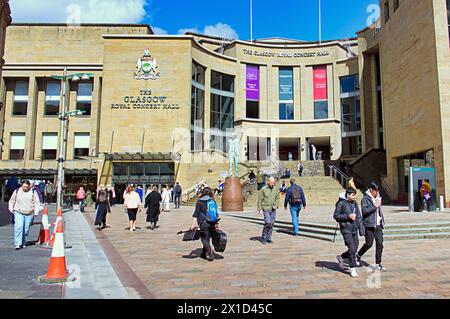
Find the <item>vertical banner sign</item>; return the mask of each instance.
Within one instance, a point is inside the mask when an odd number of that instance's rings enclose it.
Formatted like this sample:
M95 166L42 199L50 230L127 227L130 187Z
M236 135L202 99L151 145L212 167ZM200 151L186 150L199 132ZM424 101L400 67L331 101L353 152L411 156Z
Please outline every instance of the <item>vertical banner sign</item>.
M259 67L257 66L247 65L246 70L246 96L247 100L259 100Z
M314 88L314 99L315 101L326 100L328 99L328 95L327 93L328 89L327 84L327 67L328 66L325 65L321 66L315 66L313 70L313 74L314 78L313 82Z
M292 68L280 68L279 73L279 101L293 101L294 97L293 92L293 72Z

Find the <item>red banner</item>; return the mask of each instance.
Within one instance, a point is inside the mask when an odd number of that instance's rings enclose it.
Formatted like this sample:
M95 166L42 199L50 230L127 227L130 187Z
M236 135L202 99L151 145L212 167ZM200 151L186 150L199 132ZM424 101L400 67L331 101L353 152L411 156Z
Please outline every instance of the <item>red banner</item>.
M314 90L314 99L315 101L320 100L326 100L328 99L327 90L328 90L327 83L327 66L323 65L325 66L315 66L313 69L313 74L314 78L313 82Z

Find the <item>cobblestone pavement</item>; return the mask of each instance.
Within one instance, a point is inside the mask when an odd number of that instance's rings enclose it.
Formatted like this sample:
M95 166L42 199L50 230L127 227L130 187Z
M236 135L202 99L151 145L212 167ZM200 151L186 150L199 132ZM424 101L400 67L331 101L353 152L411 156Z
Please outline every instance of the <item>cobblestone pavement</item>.
M175 234L181 229L187 229L191 223L192 207L186 207L161 214L159 228L153 231L145 229L145 212L138 213L138 230L134 232L127 231L128 219L121 206L116 206L108 217L108 224L112 227L103 230L101 235L106 238L148 289L156 298L446 298L450 297L450 250L449 239L394 241L386 242L383 263L389 272L373 272L371 266L358 269L360 277L355 279L340 271L335 257L346 249L341 243L333 243L275 232L273 236L274 244L263 245L258 241L262 226L226 214L222 215L222 228L228 235L228 244L225 253L216 253L216 260L209 262L198 257L201 251L201 242L182 242L182 236ZM401 212L404 208L385 208L386 220L393 223L422 222L441 220L449 221L450 214L413 214ZM331 216L333 207L309 208L303 220L332 223ZM362 258L368 263L374 263L374 247ZM281 209L277 219L290 221L290 214ZM244 212L242 216L260 218L255 212ZM90 221L94 214L91 207L86 216Z

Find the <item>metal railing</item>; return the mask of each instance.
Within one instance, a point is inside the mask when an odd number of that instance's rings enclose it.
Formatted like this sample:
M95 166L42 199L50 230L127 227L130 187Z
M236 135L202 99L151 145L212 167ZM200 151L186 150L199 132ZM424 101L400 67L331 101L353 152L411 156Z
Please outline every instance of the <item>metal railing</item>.
M191 199L197 195L191 196L196 190L198 186L202 184L206 184L206 181L202 181L198 183L187 189L186 191L182 192L182 199L186 202L190 200ZM186 197L185 201L184 198L185 195L186 196L185 199Z
M329 165L330 173L331 176L336 180L345 188L347 188L348 183L349 179L350 179L348 175L347 175L334 165Z

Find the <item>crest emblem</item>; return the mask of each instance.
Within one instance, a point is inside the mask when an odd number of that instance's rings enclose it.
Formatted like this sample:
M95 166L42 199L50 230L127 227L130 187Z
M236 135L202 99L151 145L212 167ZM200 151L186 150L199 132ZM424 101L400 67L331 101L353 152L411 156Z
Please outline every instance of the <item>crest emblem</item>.
M139 80L155 80L159 78L160 77L160 73L158 70L156 59L152 56L149 49L145 49L144 51L144 55L138 59L136 68L137 70L134 74L135 78Z

